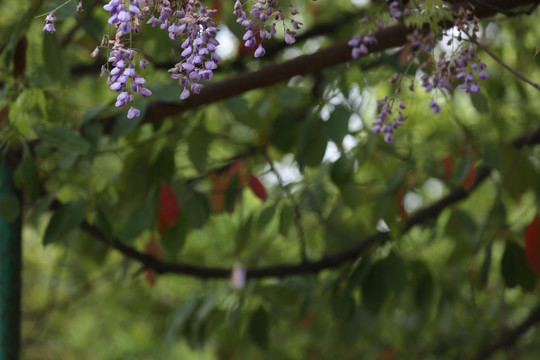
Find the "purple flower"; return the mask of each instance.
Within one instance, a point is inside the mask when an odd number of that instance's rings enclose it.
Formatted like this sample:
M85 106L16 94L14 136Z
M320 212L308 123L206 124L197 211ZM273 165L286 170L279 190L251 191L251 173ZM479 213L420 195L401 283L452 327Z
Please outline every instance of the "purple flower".
M241 24L244 28L245 32L242 38L246 47L254 47L258 45L257 49L254 53L255 57L263 57L265 53L264 49L254 36L255 31L259 31L260 38L264 40L269 39L276 34L275 26L278 21L284 22L285 18L280 2L275 0L254 0L245 3L250 5L246 7L245 11L241 1L236 0L234 6L233 14L237 16L237 23ZM290 45L296 41L294 37L296 33L285 25L285 42ZM290 21L294 30L299 30L302 23L290 18ZM291 17L300 13L290 3L288 7ZM265 23L270 19L274 19L270 25Z
M389 4L389 8L390 16L393 18L397 19L401 18L402 14L402 13L399 9L399 2L397 1L393 1L393 2Z
M369 52L367 45L373 44L377 42L375 35L373 31L369 31L367 35L362 36L358 35L349 40L348 45L353 47L352 52L351 58L356 59L362 55L368 54Z
M296 40L293 35L295 34L288 29L287 28L285 35L285 42L289 45L293 44Z
M254 54L254 55L256 58L264 56L266 51L265 50L260 43L259 45Z
M43 28L43 32L46 33L54 33L56 30L54 24L56 20L55 11L52 11L46 16L45 21L46 23L44 27Z
M140 116L140 110L132 106L129 110L127 116L130 120L131 119L136 116L136 117Z
M245 285L246 281L247 273L246 269L239 264L237 262L233 267L232 271L231 272L231 284L234 289L239 290L243 289Z
M432 110L434 114L437 114L441 112L441 109L439 105L435 102L433 98L432 98L429 104L429 106Z
M180 99L183 100L187 99L190 95L190 93L186 86L182 92L180 96Z

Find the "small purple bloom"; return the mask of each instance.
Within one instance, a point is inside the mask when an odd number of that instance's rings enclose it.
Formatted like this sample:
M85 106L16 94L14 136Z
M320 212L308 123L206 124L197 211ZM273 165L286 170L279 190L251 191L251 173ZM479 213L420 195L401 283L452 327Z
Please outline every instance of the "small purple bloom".
M434 114L437 114L441 112L441 109L439 105L435 102L433 98L432 98L429 104L429 106Z
M132 106L129 110L127 116L130 119L134 118L132 117L136 117L140 116L140 110Z
M190 95L190 93L186 86L182 92L180 96L180 99L183 100L187 99Z
M52 11L46 16L45 21L46 23L44 27L43 28L43 32L48 33L54 33L56 30L54 24L56 20L55 11Z
M256 58L264 56L266 52L264 48L263 48L261 44L259 44L259 45L254 54L254 55Z

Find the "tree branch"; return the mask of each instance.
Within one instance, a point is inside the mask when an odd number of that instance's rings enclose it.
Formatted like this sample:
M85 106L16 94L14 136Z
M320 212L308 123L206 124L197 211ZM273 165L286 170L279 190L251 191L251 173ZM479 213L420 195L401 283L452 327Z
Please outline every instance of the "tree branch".
M142 123L153 122L168 116L174 116L191 109L239 95L251 90L267 87L299 75L305 75L318 72L324 69L352 60L351 49L347 42L343 41L308 55L303 55L285 62L273 64L256 71L239 74L228 79L206 85L200 94L194 94L184 101L177 104L155 102L150 105ZM400 23L377 32L375 36L378 42L369 46L369 54L401 46L406 43L407 34L414 30ZM507 11L521 6L535 4L536 0L492 0L489 7L476 4L475 15L480 18L490 16L502 11ZM470 6L471 1L456 0L448 2L455 8ZM103 119L106 131L111 129L118 116L113 116ZM446 27L452 27L452 22Z
M258 268L247 269L247 278L252 279L272 277L283 277L313 273L317 273L323 270L337 267L348 261L354 260L363 255L374 246L383 244L390 239L390 234L386 232L379 232L366 237L336 253L325 256L315 261L307 261L297 264L282 264ZM203 279L214 278L229 278L232 270L227 268L201 266L161 261L149 255L140 252L116 239L111 240L96 226L85 221L79 226L83 231L114 248L126 256L141 263L144 267L149 268L160 274L172 273L186 275ZM402 234L408 232L413 226L425 223L429 220L435 218L447 207L468 197L474 189L484 182L491 172L489 168L483 167L478 170L474 184L468 192L461 188L457 188L440 200L422 209L411 216L404 224ZM532 132L517 138L511 142L512 146L519 148L529 145L540 143L540 127Z
M472 360L484 360L490 357L497 351L501 349L507 348L513 345L524 333L528 331L530 327L540 322L540 305L531 311L525 320L524 320L518 325L509 331L502 334L495 342L484 347L477 352L476 356L473 357Z

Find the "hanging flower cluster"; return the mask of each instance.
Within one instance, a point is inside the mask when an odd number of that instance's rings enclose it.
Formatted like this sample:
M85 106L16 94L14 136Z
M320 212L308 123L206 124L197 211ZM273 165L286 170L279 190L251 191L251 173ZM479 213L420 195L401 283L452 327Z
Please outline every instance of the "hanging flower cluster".
M245 30L243 37L245 47L257 47L254 54L255 58L264 56L266 52L262 44L264 40L272 38L276 33L276 23L280 21L285 25L285 32L284 37L287 44L292 44L296 41L294 37L302 24L291 17L298 15L298 11L294 8L292 4L287 5L291 16L290 20L291 28L286 25L284 12L280 2L276 0L262 0L244 1L244 5L240 0L236 0L233 13L237 16L237 23L241 24ZM248 2L251 4L248 11ZM270 19L271 23L267 23ZM246 14L245 8L248 12Z
M182 60L169 70L172 78L177 80L182 87L180 99L186 99L193 93L198 94L202 88L200 81L212 79L214 70L221 59L215 52L219 42L215 39L218 30L211 17L215 11L210 9L199 0L111 0L102 7L109 13L108 23L115 26L116 32L112 40L105 36L100 46L95 49L91 55L96 58L101 48L106 48L108 52L108 59L106 64L102 66L101 76L107 76L107 84L110 89L118 93L115 107L123 107L133 102L135 93L145 98L153 93L145 87L146 79L140 75L138 71L145 69L149 63L132 46L131 35L139 33L141 26L146 23L166 31L172 40L182 39ZM43 31L47 33L54 33L55 11L51 11L47 16ZM132 106L128 112L128 119L140 115L140 110Z
M456 39L461 43L451 54L441 51L436 62L433 56L433 51L437 45L437 39L433 33L421 33L418 29L408 35L404 49L410 49L405 62L412 64L416 62L418 69L422 71L421 84L428 93L438 91L447 92L456 89L463 90L467 93L476 93L480 91L479 80L484 80L489 77L485 70L487 65L478 58L473 42L465 43L463 39L477 40L478 20L471 10L460 10L455 19L455 26L459 32L457 36L448 41L447 45L451 46ZM378 101L379 114L373 121L372 131L376 134L384 134L385 142L392 142L394 130L406 121L406 116L399 111L397 116L393 116L393 105L401 89L400 80L395 93L391 98L386 97ZM351 56L355 59L369 53L368 46L377 42L372 29L365 35L356 35L348 43L352 48ZM401 11L399 2L393 1L388 5L390 17L396 19L408 16L407 11ZM428 104L434 114L441 113L441 108L433 97ZM390 78L391 83L396 83L398 78L402 79L405 75L396 73ZM401 99L398 104L399 110L406 109ZM414 78L408 88L414 92ZM380 28L385 26L379 18L378 27Z

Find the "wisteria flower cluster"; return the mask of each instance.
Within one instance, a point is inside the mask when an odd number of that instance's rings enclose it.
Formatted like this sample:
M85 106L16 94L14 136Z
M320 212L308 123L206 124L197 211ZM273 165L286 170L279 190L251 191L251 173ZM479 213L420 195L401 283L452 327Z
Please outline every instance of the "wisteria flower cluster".
M427 92L437 91L447 92L456 89L463 90L467 93L476 93L480 91L479 81L487 79L488 75L485 71L487 65L478 58L473 41L465 44L464 37L476 41L479 28L477 19L470 10L461 10L454 21L459 33L456 38L462 44L449 55L444 51L440 52L436 62L433 56L433 51L438 43L434 33L422 33L416 30L408 36L406 48L411 49L407 58L408 63L416 62L419 68L423 73L421 77L421 84ZM373 122L372 131L376 134L384 134L385 142L392 142L394 130L406 121L406 116L400 111L406 108L401 100L398 105L398 116L392 116L393 105L397 96L389 97L378 100L379 113ZM371 29L367 35L358 35L352 38L348 43L352 48L352 57L356 58L369 52L367 45L377 42ZM403 12L399 10L399 3L395 1L389 4L389 16L397 19L403 16ZM433 97L428 105L434 114L441 113L441 108ZM402 78L406 75L395 73L390 80L394 84L398 77ZM408 88L414 92L414 78ZM401 91L401 85L397 85L396 94ZM454 39L450 39L447 45L452 45Z
M179 99L187 99L191 93L199 94L202 88L201 80L210 80L213 76L213 72L217 67L217 63L222 59L214 52L219 43L216 39L218 29L212 20L212 16L215 11L210 9L199 0L111 0L102 7L109 13L108 23L114 26L116 30L113 39L109 40L108 36L104 36L101 44L92 53L92 57L97 57L101 48L108 49L108 62L102 67L101 76L107 76L107 84L110 89L118 93L115 107L123 107L133 102L135 93L145 97L152 95L150 90L145 87L146 80L139 74L139 70L145 69L149 63L132 47L131 34L139 33L142 24L148 24L166 31L172 40L182 39L182 60L169 70L172 78L177 80L183 88ZM55 10L46 16L46 23L43 31L47 33L55 33ZM132 106L128 112L128 119L140 115L140 110Z
M263 41L272 38L276 33L276 23L280 21L284 23L285 29L284 39L287 44L292 44L296 41L294 37L302 24L291 17L298 15L298 11L290 3L288 7L291 15L290 21L292 29L287 26L285 22L285 16L280 2L276 0L261 0L245 1L243 5L240 0L236 0L233 13L237 16L237 23L241 24L245 30L243 37L244 45L250 48L257 47L254 53L254 57L261 57L265 55L266 51L263 46ZM249 17L244 8L249 12ZM248 3L251 4L248 11ZM268 24L268 20L274 20Z
M132 46L131 34L139 33L142 24L148 24L166 31L171 40L181 39L182 59L169 72L172 78L177 80L182 87L180 99L187 99L192 93L199 94L203 86L200 81L213 79L213 73L221 59L215 52L219 43L216 39L218 29L212 19L215 10L211 10L200 0L110 0L103 7L109 14L108 23L114 26L117 31L110 41L106 35L101 43L90 56L97 57L101 48L108 49L108 61L102 68L101 75L107 77L107 85L118 94L115 106L122 107L132 102L136 93L144 97L151 96L151 91L145 87L146 81L137 71L147 68L148 63ZM256 0L243 2L236 0L233 13L238 16L238 22L246 29L243 38L247 47L257 47L254 57L264 56L265 50L262 45L262 41L276 35L276 22L286 20L281 3L276 0ZM285 26L285 43L290 44L295 42L294 36L302 24L291 18L289 27ZM47 33L55 32L55 10L47 15L43 31ZM128 118L139 116L140 110L132 106L128 112ZM299 13L290 3L288 7L291 17ZM274 21L270 24L266 24L269 19ZM82 12L82 2L78 7Z

